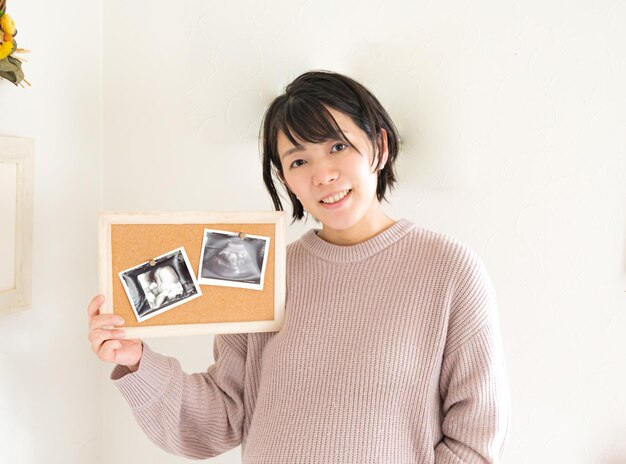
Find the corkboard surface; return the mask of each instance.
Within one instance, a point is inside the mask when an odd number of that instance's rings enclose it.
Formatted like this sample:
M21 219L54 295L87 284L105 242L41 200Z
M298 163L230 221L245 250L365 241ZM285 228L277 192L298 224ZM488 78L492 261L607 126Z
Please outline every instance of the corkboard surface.
M272 320L274 316L274 288L275 224L206 224L111 224L111 237L113 312L123 317L127 327L139 327L180 324L193 324L227 322L242 322ZM263 290L206 285L200 285L202 296L142 322L138 322L120 279L119 273L177 248L184 247L196 279L199 263L203 239L204 228L222 230L270 237Z

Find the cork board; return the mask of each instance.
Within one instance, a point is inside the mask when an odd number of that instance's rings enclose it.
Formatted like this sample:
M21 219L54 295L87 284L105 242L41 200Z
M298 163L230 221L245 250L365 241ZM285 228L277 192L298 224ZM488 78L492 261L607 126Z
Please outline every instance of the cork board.
M124 327L128 337L166 336L205 333L230 333L276 331L282 326L285 296L285 235L286 221L284 212L224 212L202 213L100 213L100 275L101 291L106 297L101 312L118 314L125 319ZM263 237L263 256L262 288L241 288L225 285L200 284L201 260L206 229L233 234L245 233L247 237ZM182 248L186 257L178 257L183 269L191 269L198 293L191 284L188 298L146 319L140 319L122 275L133 269L149 268L148 263L159 266L157 257Z

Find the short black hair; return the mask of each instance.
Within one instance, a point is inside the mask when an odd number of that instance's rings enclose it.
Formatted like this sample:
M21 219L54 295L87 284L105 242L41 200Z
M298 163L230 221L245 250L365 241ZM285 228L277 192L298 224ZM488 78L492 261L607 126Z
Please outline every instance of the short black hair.
M261 126L263 180L271 197L276 211L283 211L282 204L274 183L273 176L282 175L282 168L277 147L277 139L279 131L283 132L296 147L300 146L294 135L301 140L311 143L322 143L334 138L349 143L327 107L337 110L349 116L367 135L373 148L376 143L381 154L382 150L380 132L383 127L387 134L388 159L378 176L376 195L379 201L386 200L387 188L393 189L397 181L394 166L401 142L397 129L386 111L375 96L361 84L346 76L331 71L319 70L306 72L298 77L286 87L284 93L274 99L264 114ZM304 209L297 197L285 186L293 206L292 223L304 217ZM381 156L375 169L379 169Z

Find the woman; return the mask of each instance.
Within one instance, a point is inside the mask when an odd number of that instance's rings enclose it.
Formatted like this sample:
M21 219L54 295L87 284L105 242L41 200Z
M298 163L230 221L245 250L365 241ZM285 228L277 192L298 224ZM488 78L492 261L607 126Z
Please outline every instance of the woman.
M400 146L396 128L379 101L359 83L341 74L317 71L300 75L267 109L262 128L264 181L277 210L283 210L273 179L283 184L293 205L294 222L309 213L323 228L310 230L287 247L287 289L284 325L280 332L216 335L214 346L215 363L204 373L184 374L175 359L153 352L145 342L124 339L123 330L104 330L104 325L122 325L115 315L98 315L103 296L96 297L89 305L91 346L101 360L117 364L110 376L129 403L141 427L156 444L170 452L195 458L212 457L240 444L244 463L470 463L499 462L507 434L510 414L508 385L498 321L495 293L482 261L471 249L451 237L416 226L405 218L394 220L384 213L381 202L395 183L394 165Z

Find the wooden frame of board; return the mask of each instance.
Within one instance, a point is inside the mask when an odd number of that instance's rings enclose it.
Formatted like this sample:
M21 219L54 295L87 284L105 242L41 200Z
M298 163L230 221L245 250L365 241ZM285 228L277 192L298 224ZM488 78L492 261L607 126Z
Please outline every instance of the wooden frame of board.
M123 317L126 338L137 338L215 333L235 333L279 331L283 323L286 288L286 217L284 211L272 212L104 212L99 214L99 252L100 292L105 295L105 302L100 309L101 313L114 313ZM186 301L141 321L125 282L131 273L143 266L158 266L159 258L182 247L186 255L184 261L178 256L180 262L186 262L193 271L196 282L199 278L200 260L204 249L205 228L246 239L256 235L258 243L266 243L262 288L239 288L226 285L200 285L201 295L195 294ZM140 285L134 285L135 295L142 292ZM186 285L186 289L193 291L193 286ZM139 280L139 270L133 279Z
M33 206L33 174L34 140L28 138L1 136L0 141L0 164L15 165L15 192L7 192L9 196L15 198L14 213L14 218L0 218L0 222L9 219L9 227L14 224L14 237L10 238L9 246L13 251L13 260L0 256L0 265L12 261L14 265L12 271L14 275L12 288L0 288L0 313L17 311L30 308L31 304L32 269ZM1 185L0 194L5 194Z

